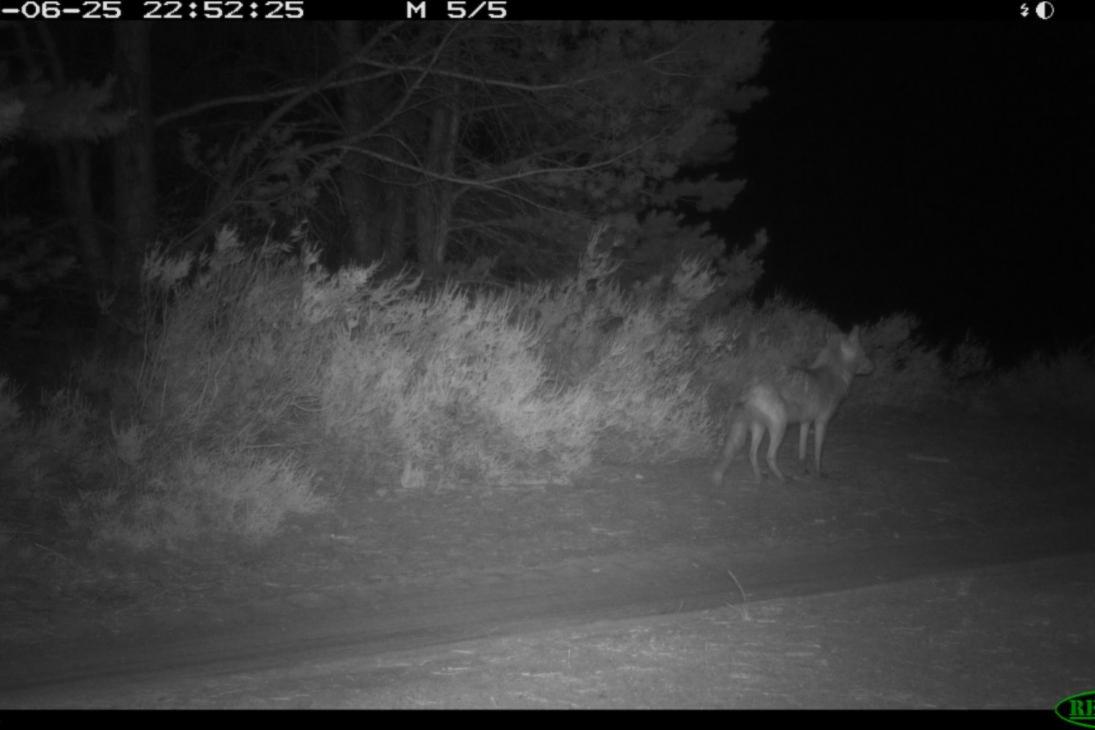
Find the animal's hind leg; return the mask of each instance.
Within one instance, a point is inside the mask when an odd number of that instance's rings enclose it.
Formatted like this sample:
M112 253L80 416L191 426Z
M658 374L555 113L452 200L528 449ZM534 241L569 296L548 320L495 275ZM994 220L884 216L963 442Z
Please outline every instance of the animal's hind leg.
M746 433L745 425L736 419L732 424L723 453L722 458L716 466L712 473L712 481L717 487L722 484L726 471L738 451L743 444Z
M815 425L815 440L814 461L816 474L820 478L824 478L827 476L822 470L822 452L826 433L827 421L820 418Z
M785 434L786 428L786 422L777 422L770 425L769 442L767 453L767 462L771 472L782 482L787 479L779 468L777 461L777 453Z
M809 429L810 421L804 421L800 423L799 436L799 446L798 455L800 466L804 473L808 474L810 470L809 465L806 459ZM816 438L816 428L815 430L815 440Z
M758 451L765 432L765 426L759 422L755 422L751 425L750 432L751 437L750 448L750 461L754 474L755 479L758 484L764 480L758 464Z

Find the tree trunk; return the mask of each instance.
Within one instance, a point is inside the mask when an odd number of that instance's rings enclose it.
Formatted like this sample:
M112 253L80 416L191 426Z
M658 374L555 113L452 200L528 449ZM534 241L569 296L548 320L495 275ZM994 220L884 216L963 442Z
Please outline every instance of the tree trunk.
M57 139L51 144L56 167L58 186L64 211L74 231L79 259L91 282L91 289L100 289L109 286L110 267L100 240L91 183L91 145L85 141ZM53 84L57 89L66 88L65 69L48 25L35 23L34 27L42 44ZM35 67L34 55L22 29L18 24L14 29L27 67Z
M409 246L406 228L406 203L408 192L402 185L390 185L385 192L385 219L386 223L385 240L385 259L392 268L397 268L403 265L406 260Z
M419 264L429 274L438 274L444 262L455 191L451 182L428 177L417 191L416 214L417 225L416 248ZM454 82L450 97L438 100L431 114L425 163L426 169L437 174L451 176L454 171L460 119L456 99L457 88Z
M115 219L117 231L117 248L112 272L115 285L133 292L137 290L137 278L145 251L156 235L156 181L154 165L154 126L151 107L151 74L149 44L150 24L146 22L119 22L114 24L116 49L115 68L117 75L116 98L119 106L134 111L127 127L114 141L114 169Z
M110 288L110 267L104 252L98 232L98 225L91 185L91 148L86 142L57 142L55 154L63 203L75 233L79 258L85 270L90 276L94 290Z
M350 258L357 263L366 264L379 259L384 251L384 242L372 224L376 217L372 191L367 175L369 160L361 153L350 150L344 157L337 177L343 206L349 229ZM346 133L351 136L366 129L368 100L362 83L344 86L341 97L341 114ZM336 22L337 43L340 63L347 61L361 49L361 20L342 20ZM347 76L357 72L356 66L346 70Z

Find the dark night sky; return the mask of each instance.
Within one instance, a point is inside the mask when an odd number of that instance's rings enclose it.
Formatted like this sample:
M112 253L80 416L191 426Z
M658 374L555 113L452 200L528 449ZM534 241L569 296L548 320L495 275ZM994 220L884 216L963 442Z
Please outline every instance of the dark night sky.
M817 304L844 324L901 309L919 313L936 336L960 337L969 327L1005 355L1077 341L1092 334L1092 302L1095 181L1095 23L953 22L780 22L770 31L770 52L759 80L771 94L740 119L738 152L732 172L746 177L750 184L729 213L726 231L735 237L765 225L771 238L762 293L776 287Z

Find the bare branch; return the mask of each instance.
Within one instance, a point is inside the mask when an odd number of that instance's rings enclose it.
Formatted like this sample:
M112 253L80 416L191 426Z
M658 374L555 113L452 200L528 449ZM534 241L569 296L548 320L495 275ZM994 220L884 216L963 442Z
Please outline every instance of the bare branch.
M577 86L601 80L621 71L617 69L561 83L547 84L529 84L441 69L436 69L431 72L437 76L467 81L486 86L492 86L536 93L548 91L571 89ZM423 67L413 64L391 64L369 59L362 62L363 64L377 67L392 72L418 72L424 70Z
M579 166L565 166L524 170L487 179L464 178L440 173L414 165L366 148L353 146L345 140L314 146L306 150L305 154L316 154L332 150L352 151L415 173L433 180L446 182L470 188L497 189L500 184L541 175L579 173L599 169L616 163L653 142L655 138L651 138L610 158L597 162Z
M379 40L401 25L402 20L382 27L359 52L345 62L334 67L316 81L310 84L254 94L239 95L206 101L178 110L163 114L155 119L155 125L159 126L212 109L231 105L264 102L291 96L286 112L304 99L318 92L353 84L371 81L391 75L390 71L346 79L335 78L348 68L363 62L362 56L373 48ZM279 119L285 112L280 109L274 113Z

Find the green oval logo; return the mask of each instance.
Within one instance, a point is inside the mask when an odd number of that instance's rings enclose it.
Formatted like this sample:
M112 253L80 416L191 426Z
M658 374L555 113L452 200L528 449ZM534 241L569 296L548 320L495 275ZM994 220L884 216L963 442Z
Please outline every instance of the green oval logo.
M1073 695L1060 700L1055 707L1055 712L1062 720L1081 727L1090 728L1095 728L1095 689Z

